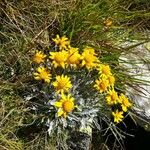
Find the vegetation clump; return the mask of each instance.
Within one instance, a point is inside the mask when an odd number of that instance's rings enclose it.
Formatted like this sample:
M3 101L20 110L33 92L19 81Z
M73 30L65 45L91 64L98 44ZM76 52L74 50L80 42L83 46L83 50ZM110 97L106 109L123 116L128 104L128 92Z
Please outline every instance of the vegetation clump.
M129 70L124 68L120 64L120 56L127 54L133 53L139 56L140 54L134 50L140 45L149 42L149 35L148 35L150 16L149 12L150 8L149 0L128 0L124 1L120 0L67 0L63 1L47 0L42 1L36 0L5 0L0 2L0 149L17 150L38 150L67 149L66 142L72 131L84 131L91 128L104 135L110 132L113 134L114 138L119 145L119 149L123 149L123 139L128 135L118 127L124 124L124 119L129 115L135 122L136 114L133 109L135 105L133 100L130 96L126 94L128 91L127 86L139 85L144 82L146 85L147 82L137 80L135 77L129 74ZM105 137L101 144L107 146L107 137ZM150 61L140 57L146 64ZM103 124L107 126L103 129Z

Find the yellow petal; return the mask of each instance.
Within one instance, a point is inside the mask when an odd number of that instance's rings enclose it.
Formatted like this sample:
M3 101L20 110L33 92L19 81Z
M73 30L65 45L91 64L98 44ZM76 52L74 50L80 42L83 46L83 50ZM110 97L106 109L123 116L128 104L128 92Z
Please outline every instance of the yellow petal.
M64 70L65 66L65 65L64 62L60 63L60 64Z
M33 75L38 76L40 74L38 73L33 73Z
M123 105L121 105L122 107L122 109L125 113L127 111L127 107Z
M38 76L33 78L37 79L35 80L40 80L40 77Z
M38 72L41 72L42 70L41 66L40 68L39 66L37 69Z
M60 89L59 91L58 89L58 94L60 92L62 95L64 93L64 89Z
M62 107L62 102L56 102L55 101L54 106L58 107Z
M57 113L58 117L59 117L63 115L64 113L64 112L61 108L60 111L59 109Z
M84 60L83 60L81 65L84 66L86 64Z
M56 80L59 81L60 80L60 76L56 76Z
M45 82L49 83L50 81L50 79L45 79Z
M52 84L54 87L59 85L58 84L57 82L53 82Z
M57 34L56 37L57 39L61 37Z
M54 66L54 68L57 68L58 66L56 62L53 62Z
M67 116L66 112L64 112L63 115L64 118L68 117Z

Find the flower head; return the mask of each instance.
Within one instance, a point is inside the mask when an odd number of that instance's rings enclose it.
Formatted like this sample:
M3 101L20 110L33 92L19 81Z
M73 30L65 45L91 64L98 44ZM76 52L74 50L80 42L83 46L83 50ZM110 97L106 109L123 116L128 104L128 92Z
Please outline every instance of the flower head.
M97 70L98 70L100 74L106 74L104 75L108 76L112 75L111 70L109 66L110 65L99 64L97 68Z
M60 93L67 92L72 86L70 79L70 77L62 75L60 76L56 76L56 81L52 83L58 93Z
M110 27L112 25L113 21L111 19L107 18L108 19L104 20L104 24L106 27Z
M46 56L42 51L36 51L35 55L33 57L33 61L39 64L40 63L44 62L44 60Z
M53 61L52 62L55 68L57 68L59 66L63 68L65 68L66 61L68 56L68 53L67 52L63 50L64 51L56 52L50 52L50 57Z
M61 36L57 35L55 36L57 37L52 40L56 43L54 44L57 44L59 46L60 50L65 50L63 49L67 50L69 45L70 45L70 41L69 41L67 37L66 39L66 36L59 37Z
M117 103L119 102L118 93L113 89L108 91L108 95L106 97L106 101L108 105L118 104Z
M98 58L97 58L93 48L88 47L86 48L85 48L82 54L82 58L81 56L82 60L82 66L86 66L87 69L91 69L97 66L98 61L99 62Z
M88 46L84 48L84 52L88 53L92 55L96 55L95 50L91 47Z
M122 121L124 117L123 115L123 111L120 111L120 113L117 109L114 113L113 111L112 114L114 118L114 122L118 123Z
M93 86L99 91L101 92L99 93L106 92L109 86L109 82L106 76L104 75L102 76L97 80L95 82L97 83Z
M38 71L34 73L34 78L37 80L43 80L48 83L49 83L51 78L51 74L48 72L46 68L42 67L38 67L37 70Z
M126 112L128 107L131 107L132 105L129 101L127 97L122 93L121 94L119 97L121 105L123 111Z
M68 64L73 66L76 67L80 62L81 56L78 51L78 48L69 47L71 48L68 50L68 55L67 62Z
M62 117L66 118L68 113L72 112L75 107L74 102L74 98L70 95L72 94L66 95L62 94L61 97L62 98L58 101L54 103L54 106L58 107L58 112L57 113L58 117L60 116L64 116Z

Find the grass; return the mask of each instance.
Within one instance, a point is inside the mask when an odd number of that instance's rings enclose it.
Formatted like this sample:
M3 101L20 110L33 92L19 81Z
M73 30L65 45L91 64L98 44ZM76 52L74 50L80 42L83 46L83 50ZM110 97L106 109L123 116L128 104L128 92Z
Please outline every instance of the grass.
M136 48L138 44L146 43L150 41L149 35L147 35L147 32L150 28L149 24L150 18L150 4L149 0L113 0L62 0L64 1L46 0L41 1L39 0L6 0L0 2L0 149L9 150L37 149L46 150L56 149L57 143L55 137L50 140L47 136L46 131L41 127L25 136L25 133L21 130L28 131L32 130L26 126L33 123L36 118L33 114L28 111L28 103L24 99L24 94L27 94L31 92L29 87L34 85L30 71L31 57L35 49L41 49L48 52L53 43L51 40L56 34L65 35L69 37L73 45L81 48L85 45L91 45L97 50L103 62L110 64L118 80L118 90L125 90L123 85L130 83L137 83L132 76L125 81L126 72L123 74L119 65L118 59L122 52L128 53L132 53L133 48ZM131 42L133 41L137 41L139 43L128 47L120 47L125 42ZM107 18L111 19L113 23L109 28L105 27L104 22Z

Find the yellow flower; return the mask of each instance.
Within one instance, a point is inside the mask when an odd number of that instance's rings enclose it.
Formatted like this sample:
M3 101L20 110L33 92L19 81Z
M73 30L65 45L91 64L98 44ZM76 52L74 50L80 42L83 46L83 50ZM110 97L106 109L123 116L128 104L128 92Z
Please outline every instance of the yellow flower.
M117 104L119 101L118 93L113 89L108 91L108 95L106 97L106 101L108 105L110 105Z
M67 63L75 67L80 63L81 56L78 51L78 48L76 48L70 47L68 53Z
M121 95L119 97L121 105L123 111L126 112L128 107L131 107L132 105L129 101L127 97L123 94L121 92Z
M60 76L56 76L56 81L52 83L55 88L58 94L59 93L67 92L72 86L70 79L70 77L62 75Z
M68 53L67 52L63 50L64 51L56 52L50 52L50 57L53 61L52 62L55 68L57 68L59 66L63 68L65 68L66 61L68 56Z
M44 60L46 56L47 55L43 55L45 54L41 51L36 51L35 55L33 57L33 61L39 64L40 63L44 62Z
M96 55L95 51L92 47L86 46L88 47L84 48L84 52L90 53L92 55Z
M60 50L66 49L64 50L68 49L69 44L70 46L70 41L69 41L67 37L66 39L66 36L59 37L61 36L57 35L56 34L56 38L52 40L56 43L55 44L59 45Z
M86 66L87 69L90 69L96 67L98 62L99 62L98 58L97 58L93 48L88 47L86 48L85 48L82 54L82 58L81 56L82 60L82 66Z
M112 114L114 118L114 122L118 123L122 121L124 117L123 115L123 111L120 111L120 113L117 109L116 112L112 112Z
M58 101L54 103L54 107L55 106L59 108L57 114L58 117L63 116L65 118L66 118L68 113L72 112L73 110L76 106L74 104L74 98L70 95L72 94L66 95L62 94L61 97L62 98Z
M98 80L94 81L97 83L93 86L99 91L100 91L100 93L107 91L107 89L109 86L109 81L108 81L106 76L101 76Z
M37 70L36 74L35 72L34 74L34 78L37 80L43 80L48 83L49 83L51 78L51 74L48 72L46 68L42 67L38 67Z
M108 19L104 20L104 25L107 27L111 26L113 22L112 21L111 19L107 18Z
M111 70L109 66L110 65L99 64L97 70L98 70L100 74L106 74L104 75L108 76L112 75Z

